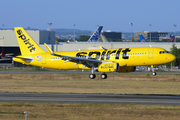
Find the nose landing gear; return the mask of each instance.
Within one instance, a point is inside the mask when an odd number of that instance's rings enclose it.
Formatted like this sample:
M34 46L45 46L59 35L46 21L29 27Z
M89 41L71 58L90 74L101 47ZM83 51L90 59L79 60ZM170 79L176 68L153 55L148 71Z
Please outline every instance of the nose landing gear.
M151 65L152 73L153 76L156 76L156 71L155 73L153 65Z

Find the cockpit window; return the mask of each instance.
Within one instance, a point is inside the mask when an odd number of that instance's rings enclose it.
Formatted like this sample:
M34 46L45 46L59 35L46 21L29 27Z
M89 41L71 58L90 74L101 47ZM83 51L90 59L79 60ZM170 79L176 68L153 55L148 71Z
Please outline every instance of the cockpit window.
M159 54L170 53L169 51L160 51Z

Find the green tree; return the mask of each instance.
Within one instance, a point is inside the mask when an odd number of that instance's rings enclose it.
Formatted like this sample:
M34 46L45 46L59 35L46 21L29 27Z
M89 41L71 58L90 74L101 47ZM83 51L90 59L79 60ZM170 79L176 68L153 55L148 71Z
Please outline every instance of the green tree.
M67 42L67 39L60 39L56 38L58 42Z
M90 37L91 36L85 35L80 35L78 39L76 39L80 42L87 42Z
M151 42L160 42L162 41L156 40L151 40Z
M122 39L117 39L107 38L108 42L122 42Z
M169 39L163 39L159 42L169 42Z
M172 54L176 57L175 61L173 61L173 66L180 66L180 49L175 46L175 44L173 44L171 49L170 49Z
M69 42L67 41L71 42L75 41L71 39L73 38L69 39L71 40L65 39L56 38L58 42Z
M132 38L132 42L135 42L134 38ZM129 42L131 42L131 38L130 37Z

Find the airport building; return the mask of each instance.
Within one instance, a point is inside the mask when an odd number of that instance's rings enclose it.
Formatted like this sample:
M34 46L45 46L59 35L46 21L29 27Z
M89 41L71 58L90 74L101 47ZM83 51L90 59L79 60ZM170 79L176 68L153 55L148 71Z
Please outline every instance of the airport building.
M103 31L102 34L104 36L108 39L118 40L119 38L121 41L122 37L122 33L120 32L106 31L107 32Z
M19 45L14 30L0 30L0 54L2 51L2 46L4 50L4 52L9 53L14 53L14 56L19 55L20 55ZM49 44L55 44L55 31L49 31L33 30L26 30L29 35L33 38L38 45L46 43Z
M51 44L55 44L55 31L49 31L33 30L26 30L29 35L34 39L37 44L45 44L43 43ZM10 46L15 46L13 47L19 46L17 40L14 30L0 30L0 46L5 46L3 47Z
M139 35L142 34L147 41L150 41L150 36L151 38L151 40L161 40L162 37L167 37L168 33L169 32L162 32L156 31L158 32L142 31L144 32L137 32L133 33L136 34L133 36L135 36L134 40L137 41L141 40L139 39Z

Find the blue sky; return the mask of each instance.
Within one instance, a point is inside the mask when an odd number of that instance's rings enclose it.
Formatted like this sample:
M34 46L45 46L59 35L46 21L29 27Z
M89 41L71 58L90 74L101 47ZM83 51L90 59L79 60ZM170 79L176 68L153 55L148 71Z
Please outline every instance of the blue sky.
M133 31L149 31L150 29L149 24L152 24L151 31L161 31L166 32L166 31L170 32L175 30L173 24L177 24L176 31L180 31L180 17L179 13L180 9L180 0L1 0L0 3L1 7L0 8L0 26L1 28L3 23L5 28L11 28L15 27L20 26L27 28L29 25L31 28L46 29L49 27L47 23L52 23L51 28L61 28L74 29L73 23L76 29L86 30L90 30L94 31L98 25L104 26L103 30L106 31L106 30L126 32L131 32L131 27L129 23L131 22L135 23L133 27Z

